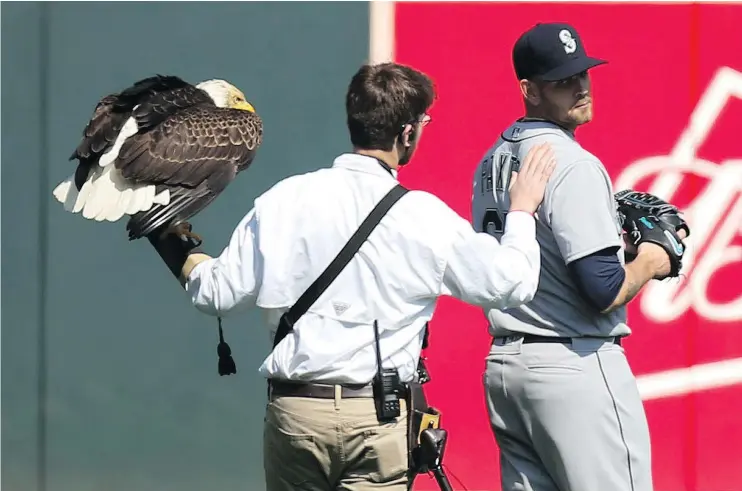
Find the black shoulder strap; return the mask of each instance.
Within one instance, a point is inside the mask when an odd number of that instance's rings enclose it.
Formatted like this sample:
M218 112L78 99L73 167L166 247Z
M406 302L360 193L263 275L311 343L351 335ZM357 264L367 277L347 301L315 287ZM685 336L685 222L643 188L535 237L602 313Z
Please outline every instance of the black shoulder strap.
M273 343L273 348L292 330L294 325L298 320L322 294L350 261L393 204L409 191L397 183L382 199L369 214L348 242L325 270L310 286L291 308L281 317Z

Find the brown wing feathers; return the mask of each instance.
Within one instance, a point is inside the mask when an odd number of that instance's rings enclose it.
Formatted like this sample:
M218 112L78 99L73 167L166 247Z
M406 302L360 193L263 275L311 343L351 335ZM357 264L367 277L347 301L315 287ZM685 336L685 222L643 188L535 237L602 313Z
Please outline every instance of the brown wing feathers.
M94 154L101 154L109 147L113 145L118 133L128 117L126 113L118 112L114 112L114 104L117 96L109 95L100 100L95 109L92 117L83 130L83 139L68 160L79 158L89 158Z
M160 228L169 224L175 219L182 216L184 220L194 215L207 206L211 201L217 197L218 192L211 190L205 183L196 188L170 187L170 203L166 206L159 205L153 206L150 210L133 215L128 222L126 227L129 233L129 241L146 236Z
M133 115L136 121L140 132L148 130L165 121L168 117L176 112L186 108L203 104L213 106L213 102L205 92L194 86L188 86L175 90L167 91L155 94L144 101L133 111Z
M192 104L210 100L206 94L178 77L157 75L139 81L119 93L105 96L98 103L90 120L84 129L82 140L68 160L79 159L79 164L75 174L75 184L78 190L81 189L92 165L96 163L103 153L112 147L122 128L131 115L134 107L140 105L135 113L144 115L140 127L147 125L152 126L177 110Z
M254 113L232 109L218 109L213 106L203 105L189 108L173 115L152 130L130 137L124 144L115 165L119 168L126 179L160 185L170 189L171 201L168 205L157 205L147 211L134 215L127 226L132 240L148 234L172 220L186 220L203 209L233 180L237 173L251 163L262 137L258 116Z
M69 160L79 159L79 163L75 173L75 185L80 191L88 175L91 167L103 153L112 147L119 133L129 116L127 112L122 112L114 107L116 100L116 95L110 95L105 97L97 104L92 117L83 130L83 137L78 146L69 158Z

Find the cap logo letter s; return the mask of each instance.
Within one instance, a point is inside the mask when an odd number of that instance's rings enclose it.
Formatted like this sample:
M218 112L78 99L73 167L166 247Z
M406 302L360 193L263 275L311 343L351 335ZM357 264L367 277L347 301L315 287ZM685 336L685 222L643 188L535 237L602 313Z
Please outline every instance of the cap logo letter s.
M576 49L576 40L572 36L571 31L564 29L559 32L559 38L564 46L564 49L567 54L575 53Z

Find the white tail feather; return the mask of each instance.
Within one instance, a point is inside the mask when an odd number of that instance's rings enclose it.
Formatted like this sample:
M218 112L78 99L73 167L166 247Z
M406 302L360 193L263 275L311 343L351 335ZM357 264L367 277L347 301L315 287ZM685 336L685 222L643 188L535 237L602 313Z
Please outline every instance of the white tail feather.
M100 169L92 169L82 187L79 191L76 197L74 205L72 211L74 213L80 213L82 209L92 190L94 181L99 173L100 173Z
M134 193L133 189L126 188L121 191L119 197L118 204L117 206L124 212L122 213L128 214Z
M166 205L170 203L170 194L169 190L166 189L155 195L153 201L155 204Z
M83 217L90 220L116 222L125 215L132 215L142 211L148 211L154 204L167 205L170 201L170 194L168 189L157 194L155 185L148 185L132 184L124 178L120 171L113 166L100 167L94 166L79 193L74 185L74 176L70 176L58 185L53 192L56 199L64 205L65 210L74 213L82 213Z
M63 181L53 190L53 194L56 199L63 204L66 211L72 211L76 198L77 200L78 192L74 183L74 174Z
M99 215L108 205L108 200L110 197L110 192L114 190L110 184L108 177L111 167L107 167L103 172L96 174L93 179L91 189L82 210L82 214L84 218L100 221Z
M74 213L81 213L84 218L93 220L114 222L126 215L133 215L139 212L147 211L155 204L166 205L170 203L170 194L168 189L157 194L155 185L133 184L125 179L120 171L110 164L114 162L118 156L121 148L127 138L137 133L138 129L135 119L131 116L122 128L112 148L100 157L98 165L92 167L79 193L74 183L74 174L61 182L53 191L55 198L64 205L65 210Z

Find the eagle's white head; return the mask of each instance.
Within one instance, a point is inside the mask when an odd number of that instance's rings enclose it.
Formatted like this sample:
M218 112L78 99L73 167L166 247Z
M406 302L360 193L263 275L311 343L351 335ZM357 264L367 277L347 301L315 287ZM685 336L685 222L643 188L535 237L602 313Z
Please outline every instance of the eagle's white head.
M243 93L233 85L224 80L218 79L214 79L200 82L196 87L205 91L211 98L217 107L226 108L230 108L244 110L251 112L255 112L254 108L246 99Z

